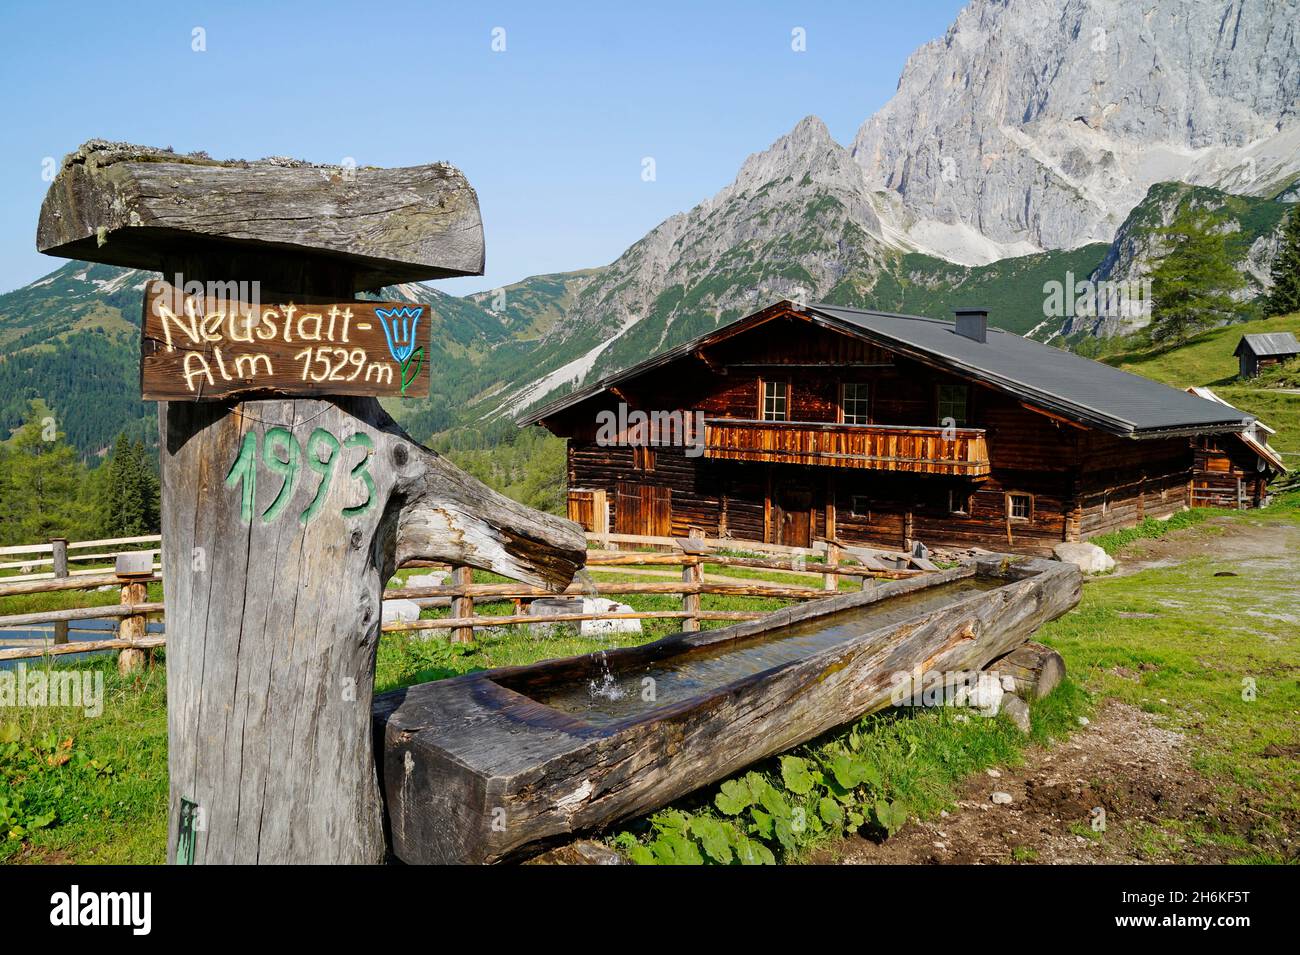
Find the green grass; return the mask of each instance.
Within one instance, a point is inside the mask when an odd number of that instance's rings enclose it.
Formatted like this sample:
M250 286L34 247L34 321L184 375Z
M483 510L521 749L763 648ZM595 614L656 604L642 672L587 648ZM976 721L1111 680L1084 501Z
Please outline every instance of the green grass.
M1118 353L1105 358L1106 363L1175 387L1211 386L1218 396L1240 410L1256 416L1277 431L1269 443L1288 457L1300 455L1300 395L1287 393L1278 388L1292 387L1290 375L1295 375L1294 367L1266 373L1257 379L1242 381L1237 378L1239 367L1233 353L1244 334L1290 331L1300 336L1300 312L1289 315L1231 325L1202 332L1181 345ZM1296 467L1300 462L1287 460L1288 467Z
M16 738L11 746L0 742L0 783L6 796L20 795L31 814L55 813L52 823L22 839L0 831L0 861L70 862L108 864L151 864L164 862L166 838L167 764L165 673L161 652L154 667L127 678L119 677L113 657L75 664L59 663L59 669L103 675L103 714L89 717L82 709L34 707L0 709L0 727ZM45 739L58 742L51 753L42 748ZM30 670L43 669L41 661L27 661ZM60 764L61 754L70 757Z
M1173 820L1139 836L1153 851L1183 838L1215 843L1243 861L1276 861L1277 853L1259 840L1281 831L1300 811L1300 780L1295 759L1264 756L1264 747L1294 745L1300 691L1294 579L1263 565L1237 577L1214 577L1216 570L1241 571L1239 564L1199 557L1182 564L1088 582L1079 608L1040 630L1039 638L1058 648L1066 658L1071 680L1033 707L1033 741L1062 740L1096 697L1112 696L1165 717L1194 747L1193 765L1226 793L1246 792L1254 809L1271 820L1256 839L1215 828L1211 820ZM17 750L0 743L0 771L6 795L20 794L29 819L55 812L50 824L12 839L0 832L0 861L161 862L165 844L166 767L165 674L160 661L137 677L119 678L111 657L73 666L104 674L106 702L102 717L49 708L0 710L0 742L15 734ZM797 748L793 754L815 766L844 753L878 768L881 785L861 792L868 829L877 799L909 816L931 817L950 805L962 779L989 766L1016 764L1025 740L1004 719L988 720L942 710L894 710L872 716ZM377 691L473 671L645 642L677 628L676 621L654 621L640 635L607 642L581 637L573 630L535 639L517 627L485 632L472 644L453 646L443 640L391 634L380 641L376 674ZM623 830L624 844L652 845L666 820L698 818L726 823L715 804L719 783ZM833 826L814 826L787 847L777 841L773 857L795 862L814 854L838 835ZM1300 522L1300 493L1292 493L1264 512L1228 512L1224 520L1249 523ZM773 608L787 601L704 596L705 609ZM1146 530L1183 536L1193 550L1196 537L1211 530L1190 518ZM677 609L675 597L638 596L625 599L639 609ZM72 757L60 765L42 765L36 757L51 740ZM781 762L773 760L752 769L763 779L781 782ZM1111 672L1118 666L1141 674L1138 684ZM485 605L483 612L511 613L512 604ZM1254 680L1255 699L1241 697L1245 679ZM1109 542L1116 550L1145 533Z
M1114 555L1124 547L1138 540L1161 538L1174 531L1196 526L1217 515L1235 513L1231 510L1212 508L1195 508L1175 513L1167 519L1147 518L1133 527L1121 529L1092 537L1087 540L1100 547L1109 554Z
M1138 352L1120 353L1106 357L1106 362L1131 372L1180 388L1197 385L1217 386L1234 382L1238 373L1238 363L1233 353L1243 335L1256 333L1289 331L1300 335L1300 313L1230 325L1205 331L1178 345L1153 348Z
M642 864L724 863L740 861L737 847L763 847L751 857L772 862L810 861L847 831L879 832L886 827L880 807L899 814L893 825L911 817L932 818L955 804L957 787L966 777L990 767L1019 765L1027 739L1005 718L988 719L949 707L886 709L796 748L782 756L749 768L746 772L703 789L609 835L607 840ZM1033 742L1048 744L1064 738L1090 706L1086 695L1067 679L1049 697L1031 704ZM832 767L843 758L870 768L870 778L855 786L840 786ZM738 812L727 802L737 786L763 789L766 797L760 806L746 807ZM811 789L790 783L790 761L812 776ZM842 805L844 820L827 819L819 807L829 799ZM709 838L721 830L734 851L712 852ZM784 817L800 824L773 827L767 817Z
M1300 815L1300 762L1263 755L1265 747L1295 745L1300 699L1300 632L1297 621L1296 583L1287 564L1255 561L1245 571L1238 560L1198 557L1175 566L1089 581L1078 609L1041 629L1039 638L1062 652L1070 675L1091 693L1113 697L1164 717L1169 727L1187 735L1194 748L1193 767L1218 783L1222 792L1247 791L1252 806L1270 822L1260 833L1281 832L1282 820ZM1201 823L1195 836L1216 842L1257 862L1273 858L1234 833L1219 833ZM1300 495L1291 494L1267 510L1234 517L1245 522L1300 521ZM1195 551L1197 537L1209 528L1184 531L1189 553ZM1118 667L1141 674L1139 683L1112 673ZM1227 571L1241 576L1216 577L1214 573ZM1243 691L1254 685L1254 699Z

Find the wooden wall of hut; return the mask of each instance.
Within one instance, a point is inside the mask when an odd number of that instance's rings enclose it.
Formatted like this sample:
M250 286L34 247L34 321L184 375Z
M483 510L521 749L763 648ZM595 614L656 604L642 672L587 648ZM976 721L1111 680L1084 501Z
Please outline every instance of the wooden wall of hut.
M933 546L990 548L1047 555L1055 543L1083 538L1134 523L1146 516L1165 516L1188 505L1194 458L1186 438L1138 441L1114 437L1061 418L1004 393L866 343L792 319L779 318L672 364L670 374L647 374L547 421L552 431L569 436L569 487L606 490L611 505L610 526L626 533L656 533L648 517L619 515L618 488L624 485L623 510L637 500L626 487L639 483L669 496L671 534L683 537L695 529L707 535L801 545L822 537L897 549L916 539ZM867 384L870 425L930 427L942 426L941 385L966 385L966 416L957 424L984 430L991 475L981 479L800 463L710 459L677 447L602 447L597 441L597 411L616 412L620 403L635 410L700 411L707 418L761 419L763 381L789 383L789 421L839 423L844 384Z

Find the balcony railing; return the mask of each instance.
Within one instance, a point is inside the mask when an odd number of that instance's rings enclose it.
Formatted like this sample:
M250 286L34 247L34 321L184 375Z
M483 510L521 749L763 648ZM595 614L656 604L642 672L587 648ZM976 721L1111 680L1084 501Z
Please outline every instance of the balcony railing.
M705 423L705 456L710 458L868 469L977 478L989 476L990 466L984 429L869 425L810 422L789 422L735 419L708 419Z

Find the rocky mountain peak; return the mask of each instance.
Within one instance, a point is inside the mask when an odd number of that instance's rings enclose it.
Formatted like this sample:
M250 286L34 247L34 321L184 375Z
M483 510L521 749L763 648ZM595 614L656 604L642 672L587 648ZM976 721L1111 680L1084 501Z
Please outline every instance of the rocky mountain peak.
M890 190L903 200L906 233L919 247L955 261L974 264L1012 255L1111 240L1122 221L1154 182L1176 180L1264 196L1288 185L1300 171L1300 33L1300 0L1223 0L1138 4L1122 0L972 0L944 37L921 46L907 62L896 95L860 128L852 150L871 188Z

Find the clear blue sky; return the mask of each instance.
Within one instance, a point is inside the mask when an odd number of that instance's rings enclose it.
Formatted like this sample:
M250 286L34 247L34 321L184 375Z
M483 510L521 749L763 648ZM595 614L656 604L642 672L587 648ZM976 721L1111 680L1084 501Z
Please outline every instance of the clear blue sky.
M437 283L454 295L500 286L531 274L605 265L664 218L689 208L731 181L747 154L764 149L808 113L822 116L839 142L850 144L857 127L892 95L906 57L923 42L942 35L962 5L958 0L883 2L432 3L171 2L6 4L0 10L0 81L5 103L0 145L0 292L16 288L63 263L33 251L45 157L61 157L90 137L207 151L216 158L290 155L324 163L352 157L361 165L411 165L446 159L462 169L479 193L486 228L486 276ZM656 161L657 181L643 182L640 161L648 155ZM807 51L791 51L791 30L806 30ZM206 53L191 50L193 28L206 30ZM491 50L493 28L505 28L506 51Z

